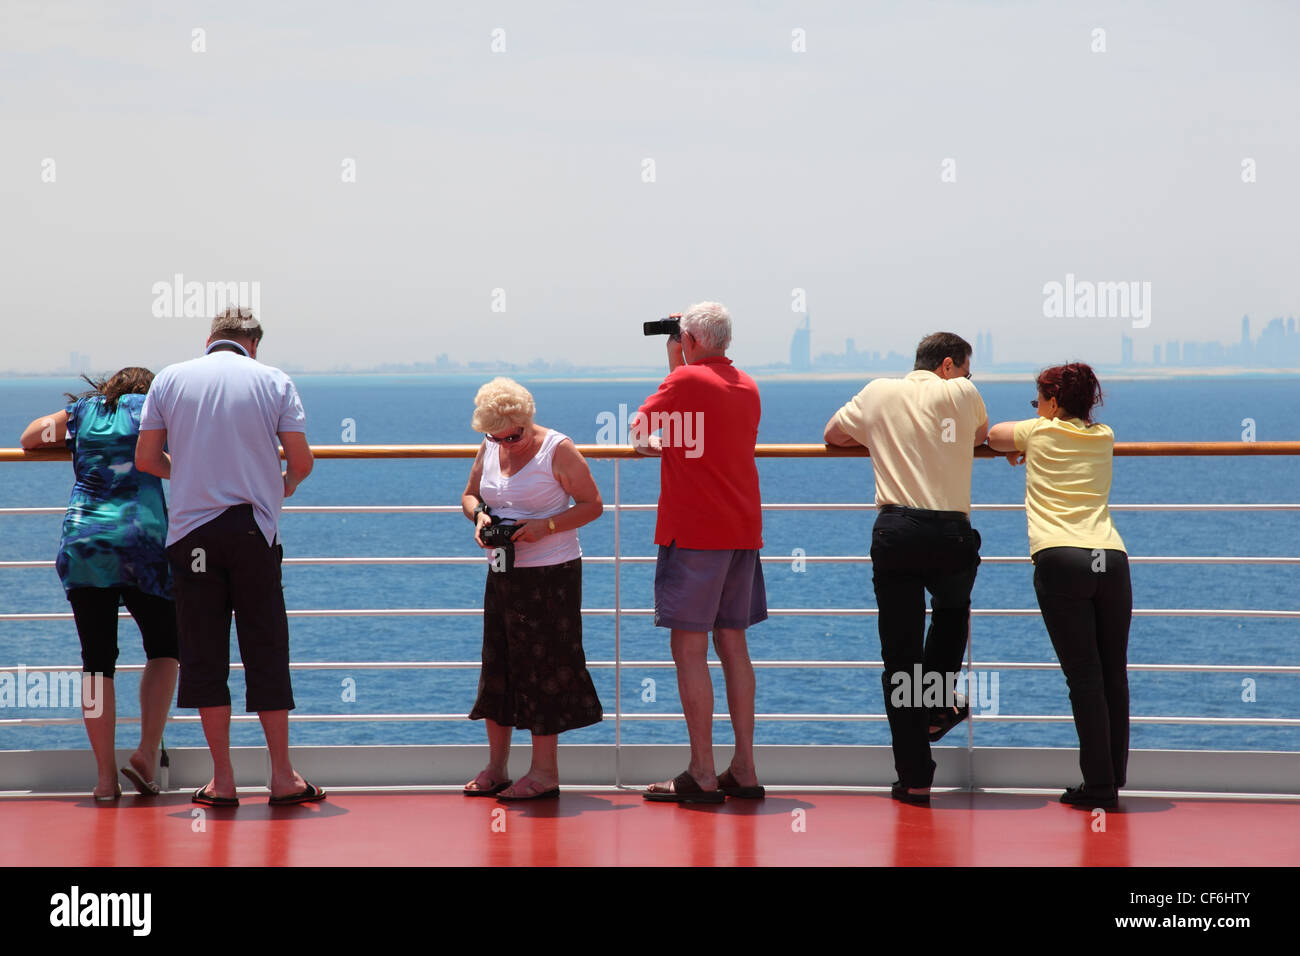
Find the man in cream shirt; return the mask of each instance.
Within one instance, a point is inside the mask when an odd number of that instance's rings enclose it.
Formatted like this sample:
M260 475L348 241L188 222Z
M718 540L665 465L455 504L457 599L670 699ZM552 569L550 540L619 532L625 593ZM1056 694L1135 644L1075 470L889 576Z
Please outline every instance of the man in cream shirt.
M969 525L970 485L974 447L985 442L989 422L983 401L969 379L972 347L955 333L930 334L918 345L914 370L902 379L874 379L830 419L823 434L828 445L868 447L874 467L878 518L873 529L871 553L884 672L883 685L898 778L891 795L907 803L928 804L935 767L929 746L969 713L968 705L956 708L952 694L969 633L970 596L979 562L979 534ZM931 594L932 619L928 635L925 631L925 591Z

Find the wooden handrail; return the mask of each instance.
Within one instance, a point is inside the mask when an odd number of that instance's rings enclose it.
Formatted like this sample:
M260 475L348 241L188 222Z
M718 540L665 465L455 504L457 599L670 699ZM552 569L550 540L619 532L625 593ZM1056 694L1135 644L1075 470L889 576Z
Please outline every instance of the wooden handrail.
M1115 457L1154 457L1300 455L1300 441L1239 442L1123 442L1114 444ZM316 459L469 459L476 455L479 445L374 445L345 444L311 446ZM818 444L758 444L754 450L757 458L810 458L869 457L866 448L842 448ZM0 449L0 461L69 461L72 455L65 449L45 449L26 451L16 448ZM629 446L579 444L577 449L586 457L596 459L623 459L642 458ZM975 450L976 458L995 458L1004 456L983 445Z

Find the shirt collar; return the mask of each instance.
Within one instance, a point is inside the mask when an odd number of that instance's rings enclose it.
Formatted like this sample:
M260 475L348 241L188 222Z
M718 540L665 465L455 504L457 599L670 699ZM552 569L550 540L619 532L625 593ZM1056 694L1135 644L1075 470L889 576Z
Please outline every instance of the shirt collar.
M217 350L226 351L237 351L246 357L251 357L246 349L239 343L229 340L218 340L211 343L205 350L205 355L210 354Z
M694 365L711 364L733 364L731 358L725 356L712 356L700 358L690 364Z

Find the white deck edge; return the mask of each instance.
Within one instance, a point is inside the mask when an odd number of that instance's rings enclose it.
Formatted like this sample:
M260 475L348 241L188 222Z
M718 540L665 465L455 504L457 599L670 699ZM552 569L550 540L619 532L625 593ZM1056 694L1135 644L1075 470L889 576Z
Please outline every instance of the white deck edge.
M1131 753L1126 794L1137 794L1300 799L1300 754L1292 752L1136 750ZM295 767L307 778L324 787L359 791L426 790L458 787L481 771L487 756L486 745L382 746L308 746L292 748ZM1076 748L966 748L934 747L938 768L933 786L938 789L1056 793L1081 781ZM895 778L891 748L882 746L786 745L756 747L759 778L767 786L809 789L867 789L887 787ZM620 763L622 785L634 788L674 776L687 766L688 750L684 745L626 745L617 757L612 745L570 745L559 748L562 786L613 788ZM89 750L0 751L0 795L85 794L94 783L94 762ZM169 791L196 789L210 779L211 765L206 748L170 748ZM240 789L265 788L269 767L265 747L238 747L231 750ZM516 778L528 768L530 747L521 743L512 748L510 770ZM721 768L730 757L730 747L716 747L715 758ZM120 750L118 765L124 765L130 751Z

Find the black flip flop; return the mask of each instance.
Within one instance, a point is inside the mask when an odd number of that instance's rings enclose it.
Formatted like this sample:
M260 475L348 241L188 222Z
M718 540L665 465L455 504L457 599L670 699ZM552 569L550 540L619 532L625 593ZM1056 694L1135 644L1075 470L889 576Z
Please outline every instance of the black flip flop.
M725 802L726 796L721 790L704 791L687 771L685 771L671 781L673 790L654 790L659 784L653 784L643 794L644 799L654 802L717 804Z
M718 776L718 787L726 796L744 799L765 799L765 788L760 785L748 786L739 784L729 769Z
M292 794L284 795L279 797L271 796L268 801L269 805L276 806L296 805L323 800L327 797L325 791L304 780L305 786L304 790Z
M206 784L196 790L192 796L192 802L201 805L217 808L237 807L239 803L238 797L222 797L206 793Z

